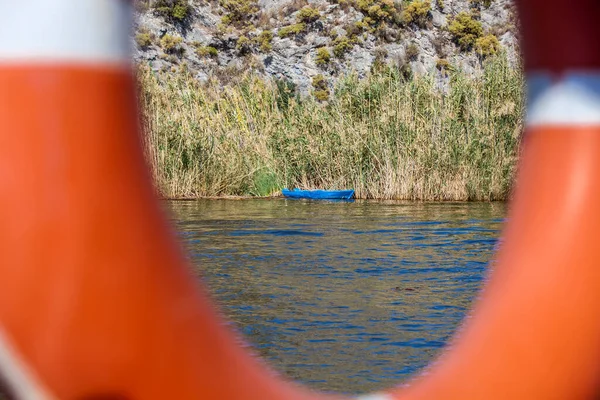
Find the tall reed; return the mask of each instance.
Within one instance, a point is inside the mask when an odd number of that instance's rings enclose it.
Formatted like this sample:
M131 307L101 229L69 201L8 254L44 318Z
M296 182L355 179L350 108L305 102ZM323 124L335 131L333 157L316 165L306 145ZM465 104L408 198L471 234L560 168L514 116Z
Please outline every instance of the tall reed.
M504 200L509 194L517 161L523 110L523 83L520 71L510 67L503 57L487 61L480 77L468 77L460 72L452 73L447 91L438 89L434 75L406 80L396 68L383 68L363 79L351 74L339 80L327 104L295 97L288 86L279 82L268 82L249 74L225 89L215 82L200 84L186 72L162 74L141 66L139 74L149 157L157 186L163 195L170 198L233 195L268 195L284 187L323 188L354 188L358 198L433 200Z

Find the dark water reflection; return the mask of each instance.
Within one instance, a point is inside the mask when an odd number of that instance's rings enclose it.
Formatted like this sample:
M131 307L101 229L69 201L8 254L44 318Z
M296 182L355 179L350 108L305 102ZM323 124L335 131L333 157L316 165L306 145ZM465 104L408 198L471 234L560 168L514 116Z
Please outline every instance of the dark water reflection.
M380 202L326 203L285 200L207 201L168 203L177 227L195 266L206 281L222 309L259 353L276 369L311 386L324 390L351 393L368 392L399 383L431 361L460 323L482 282L498 236L505 210L505 204L427 204Z

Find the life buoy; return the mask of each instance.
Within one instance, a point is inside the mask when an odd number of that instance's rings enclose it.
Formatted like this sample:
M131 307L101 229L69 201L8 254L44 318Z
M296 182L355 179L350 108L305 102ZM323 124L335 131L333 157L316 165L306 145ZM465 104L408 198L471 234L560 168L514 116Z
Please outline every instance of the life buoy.
M293 400L337 398L313 392L280 378L242 348L215 311L203 289L192 278L153 191L142 153L127 38L128 2L121 0L31 0L0 2L0 350L0 372L7 390L20 399L230 399ZM445 354L410 385L367 398L376 399L595 399L600 392L600 85L600 54L597 39L600 4L595 0L561 2L554 0L519 1L530 95L528 123L516 192L494 271L471 315Z

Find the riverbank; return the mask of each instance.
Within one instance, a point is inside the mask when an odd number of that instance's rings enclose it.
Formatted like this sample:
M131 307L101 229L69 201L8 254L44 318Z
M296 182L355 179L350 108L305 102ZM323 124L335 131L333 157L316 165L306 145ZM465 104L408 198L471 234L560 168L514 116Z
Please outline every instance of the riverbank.
M459 72L450 72L448 91L440 91L435 77L407 78L397 69L384 67L363 80L351 75L342 79L333 90L316 85L315 91L328 90L328 102L295 98L291 87L283 83L267 82L253 76L239 77L236 83L224 89L217 83L200 84L184 71L166 74L140 69L141 97L149 158L159 192L165 198L185 198L231 196L266 196L286 187L321 188L355 188L357 198L460 201L473 200L505 200L510 192L518 154L518 144L522 126L522 76L500 57L487 62L481 77L468 77Z

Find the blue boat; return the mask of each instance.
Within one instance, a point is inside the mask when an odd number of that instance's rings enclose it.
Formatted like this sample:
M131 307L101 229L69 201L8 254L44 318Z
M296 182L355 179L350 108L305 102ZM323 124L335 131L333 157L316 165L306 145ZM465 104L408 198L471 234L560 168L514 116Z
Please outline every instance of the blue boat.
M353 198L354 194L354 190L303 190L296 188L292 190L286 189L282 189L282 195L288 198L307 199L341 200L349 200Z

